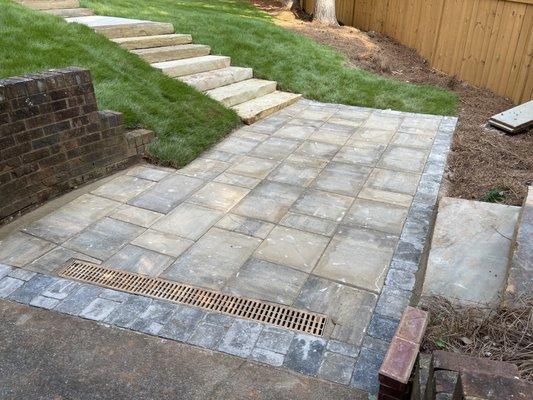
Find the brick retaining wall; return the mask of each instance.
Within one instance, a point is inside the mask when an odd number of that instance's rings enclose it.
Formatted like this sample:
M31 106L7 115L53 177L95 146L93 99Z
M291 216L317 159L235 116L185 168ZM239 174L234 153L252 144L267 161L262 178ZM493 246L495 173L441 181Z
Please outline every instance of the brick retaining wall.
M32 207L95 178L101 177L138 160L140 149L132 148L125 136L122 114L111 111L99 111L89 70L71 67L66 69L46 71L42 73L0 80L0 224L7 222Z

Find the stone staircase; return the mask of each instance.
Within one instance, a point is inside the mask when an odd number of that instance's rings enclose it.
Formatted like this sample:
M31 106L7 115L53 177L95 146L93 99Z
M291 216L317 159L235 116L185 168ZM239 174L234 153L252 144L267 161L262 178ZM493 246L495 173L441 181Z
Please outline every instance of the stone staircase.
M520 297L533 295L533 212L533 187L530 186L528 195L522 207L511 206L450 198L443 198L440 202L428 260L426 274L422 291L422 296L443 296L456 303L468 305L477 305L496 308L504 301L511 302Z
M232 66L230 57L211 54L210 46L193 43L191 35L175 33L173 25L168 23L138 20L114 17L95 16L90 9L80 8L78 0L18 0L18 2L28 7L64 17L67 22L84 24L107 37L122 47L137 55L170 77L177 79L205 93L225 106L233 109L247 125L290 105L300 99L301 95L277 90L277 82L253 78L253 69Z

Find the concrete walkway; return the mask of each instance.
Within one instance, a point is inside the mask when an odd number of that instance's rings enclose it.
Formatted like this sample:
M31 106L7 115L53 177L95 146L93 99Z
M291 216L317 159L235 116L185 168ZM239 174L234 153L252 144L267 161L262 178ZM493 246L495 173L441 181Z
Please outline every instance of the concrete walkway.
M96 324L82 319L53 313L6 301L0 301L0 317L2 324L0 335L0 398L4 400L37 399L72 399L85 400L134 399L138 400L213 399L235 400L240 399L276 400L309 399L367 399L365 395L353 389L281 370L270 368L234 357L170 341Z
M254 343L247 343L245 352L226 346L244 325L237 321L232 328L217 330L213 348L370 391L376 390L377 370L402 312L410 300L421 255L424 248L456 119L318 103L302 100L296 104L255 124L238 130L186 167L177 171L148 166L136 167L10 235L0 243L0 263L51 275L67 260L74 257L153 277L158 277L255 299L260 299L326 314L330 320L323 338L293 336L293 344L280 350L253 349L263 325L253 329ZM25 275L10 271L4 296L32 301L31 297L12 295L10 291ZM93 310L80 310L75 315L93 315ZM96 295L95 304L111 302ZM34 304L54 303L40 297ZM199 323L196 319L189 327L192 333Z

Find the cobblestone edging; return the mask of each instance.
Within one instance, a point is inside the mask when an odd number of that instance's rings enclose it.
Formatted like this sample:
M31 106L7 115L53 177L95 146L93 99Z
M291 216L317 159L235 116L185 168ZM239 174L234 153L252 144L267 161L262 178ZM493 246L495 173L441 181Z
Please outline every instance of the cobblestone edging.
M0 297L26 304L98 321L115 326L162 337L229 354L278 367L283 366L297 372L376 393L378 388L378 372L403 311L410 301L415 283L415 277L426 244L450 145L457 118L444 117L440 125L389 269L386 280L361 346L356 346L345 343L290 331L228 316L207 312L200 309L111 290L14 268L0 264ZM424 115L382 111L383 114L422 117Z

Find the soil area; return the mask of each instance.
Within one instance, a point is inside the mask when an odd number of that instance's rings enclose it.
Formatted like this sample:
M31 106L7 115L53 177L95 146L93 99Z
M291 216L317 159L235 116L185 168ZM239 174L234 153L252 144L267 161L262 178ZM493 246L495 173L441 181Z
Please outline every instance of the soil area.
M434 85L456 93L459 97L458 112L459 121L448 162L444 195L477 200L490 197L486 194L493 193L491 197L504 204L521 205L526 194L528 185L533 184L533 130L515 135L507 135L487 125L487 121L491 116L514 106L513 102L486 89L478 88L430 68L427 62L413 50L377 32L364 32L349 26L330 27L310 22L309 15L284 10L279 3L268 0L252 0L254 4L270 14L279 25L309 37L322 44L328 45L345 54L350 65L395 79L413 83Z

